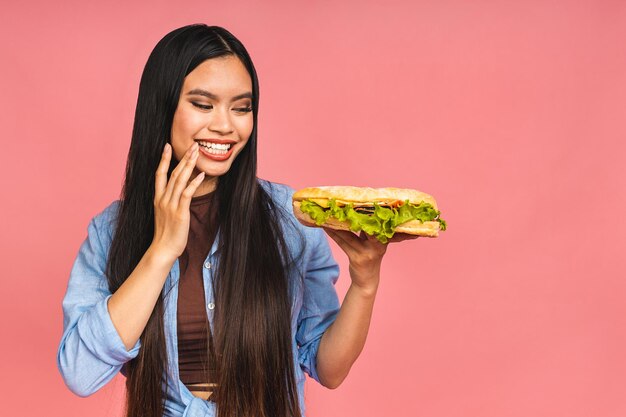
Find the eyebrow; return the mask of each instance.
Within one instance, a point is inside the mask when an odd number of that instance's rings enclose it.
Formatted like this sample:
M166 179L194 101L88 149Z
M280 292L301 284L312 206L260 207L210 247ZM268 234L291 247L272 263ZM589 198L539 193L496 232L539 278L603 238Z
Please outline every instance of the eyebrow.
M198 95L207 97L211 99L217 100L218 96L206 90L205 90L197 88L188 92L187 95ZM237 95L232 98L233 101L238 100L244 98L248 98L252 99L252 93L250 92L245 92L245 93Z

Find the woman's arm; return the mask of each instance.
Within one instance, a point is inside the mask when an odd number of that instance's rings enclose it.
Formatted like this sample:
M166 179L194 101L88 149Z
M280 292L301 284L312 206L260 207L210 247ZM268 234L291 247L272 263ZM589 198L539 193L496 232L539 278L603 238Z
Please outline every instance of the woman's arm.
M168 274L175 261L183 252L187 243L190 220L190 205L191 199L204 177L202 173L189 182L198 156L198 146L195 142L188 150L168 179L167 172L171 157L171 147L167 143L156 173L154 206L155 212L155 232L153 242L132 273L109 299L108 306L111 320L128 350L137 342L145 327L159 297Z
M57 354L57 364L67 386L78 395L86 396L95 392L108 382L121 369L122 365L137 356L140 346L140 337L159 297L170 269L186 245L189 228L189 206L190 200L203 178L201 174L188 183L197 155L197 144L193 144L172 173L168 182L167 173L171 151L166 147L156 175L155 188L155 234L152 244L124 283L111 295L106 278L106 249L110 244L110 238L103 243L100 238L111 234L100 232L111 225L111 216L100 216L92 220L89 225L87 238L83 243L71 272L67 291L63 302L64 330Z
M321 383L328 388L336 388L342 383L364 347L368 332L376 294L380 278L380 271L382 260L387 248L387 244L382 244L375 238L362 233L360 237L351 232L325 229L328 234L349 257L349 269L352 282L343 301L339 312L333 324L327 329L322 337L317 355L317 371ZM417 236L395 235L389 242L413 239Z

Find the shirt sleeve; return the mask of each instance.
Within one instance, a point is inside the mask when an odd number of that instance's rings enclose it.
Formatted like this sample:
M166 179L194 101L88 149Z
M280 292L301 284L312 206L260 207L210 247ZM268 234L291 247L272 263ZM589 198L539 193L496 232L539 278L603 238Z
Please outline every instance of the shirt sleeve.
M324 232L320 229L313 229L314 235L314 244L306 270L304 280L303 304L299 314L296 340L299 346L298 354L300 366L312 378L319 382L316 363L318 348L324 332L334 322L340 307L338 297L334 286L339 276L339 267L334 259Z
M105 274L106 262L106 252L100 238L102 218L96 217L88 224L88 235L81 245L71 271L68 286L63 302L63 333L57 353L57 366L66 384L71 391L80 396L88 396L100 389L115 376L126 362L137 356L140 346L140 341L128 352L111 320L107 306L108 300L111 296Z

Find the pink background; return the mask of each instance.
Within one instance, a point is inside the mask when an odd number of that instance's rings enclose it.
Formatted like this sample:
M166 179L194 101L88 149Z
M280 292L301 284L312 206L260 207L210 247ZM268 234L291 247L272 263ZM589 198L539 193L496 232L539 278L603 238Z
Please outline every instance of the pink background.
M261 86L260 125L260 176L295 186L338 184L413 187L435 195L450 229L435 240L422 239L389 247L367 347L344 384L334 392L308 383L307 398L309 417L359 416L500 417L555 416L626 416L626 285L624 281L626 234L625 207L626 195L626 3L618 1L386 1L384 6L371 2L208 2L165 2L30 2L0 8L2 157L1 251L3 271L0 295L2 415L119 416L123 397L123 378L118 378L94 396L81 400L64 386L54 361L62 327L61 302L71 267L90 218L119 196L140 76L150 50L163 35L178 26L198 22L225 26L245 43L257 67ZM349 281L345 256L333 247L343 269L338 289L342 296Z

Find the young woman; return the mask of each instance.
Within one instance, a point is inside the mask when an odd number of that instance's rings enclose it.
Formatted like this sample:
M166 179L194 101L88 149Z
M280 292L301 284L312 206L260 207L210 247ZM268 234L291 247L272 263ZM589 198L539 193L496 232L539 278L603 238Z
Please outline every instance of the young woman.
M69 389L84 397L98 390L121 371L127 378L127 416L169 416L272 417L303 416L304 371L326 387L335 388L343 381L365 343L386 246L373 239L347 232L326 231L349 256L352 283L340 308L334 286L339 272L322 229L302 227L291 214L291 188L256 178L257 119L259 90L255 69L245 47L224 28L193 25L173 30L160 41L150 55L142 76L122 196L90 221L87 235L73 266L63 304L64 330L58 353L58 367Z

